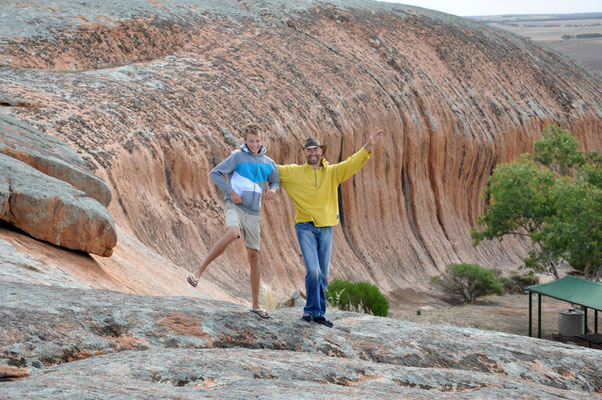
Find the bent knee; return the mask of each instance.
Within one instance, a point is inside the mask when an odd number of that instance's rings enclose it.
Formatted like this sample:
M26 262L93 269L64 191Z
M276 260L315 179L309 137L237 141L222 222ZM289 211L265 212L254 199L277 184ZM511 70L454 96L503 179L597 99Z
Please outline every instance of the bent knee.
M240 237L239 228L235 227L229 227L226 233L226 238L231 242L239 238Z

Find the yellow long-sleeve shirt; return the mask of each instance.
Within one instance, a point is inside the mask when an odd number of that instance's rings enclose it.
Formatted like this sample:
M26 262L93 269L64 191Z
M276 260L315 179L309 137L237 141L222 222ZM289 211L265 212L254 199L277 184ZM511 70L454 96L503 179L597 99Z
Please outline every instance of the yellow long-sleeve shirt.
M363 146L359 151L340 163L331 165L323 158L321 167L315 169L307 163L303 165L294 164L284 165L278 165L281 188L285 189L295 206L295 223L308 222L313 221L316 227L334 226L339 223L338 195L337 190L339 184L352 176L361 169L361 168L370 157L372 151L368 152Z

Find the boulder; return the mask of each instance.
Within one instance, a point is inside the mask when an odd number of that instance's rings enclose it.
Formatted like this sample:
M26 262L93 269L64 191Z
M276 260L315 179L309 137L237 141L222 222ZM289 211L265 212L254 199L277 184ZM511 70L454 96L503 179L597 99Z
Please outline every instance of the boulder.
M29 124L8 115L0 114L0 152L11 156L31 166L48 175L67 182L96 200L106 207L111 203L111 192L105 182L88 169L83 158L67 145L64 141L41 132Z
M8 192L5 184L0 184L0 200L8 198L0 203L0 210L4 209L1 214L1 218L34 237L66 248L83 251L107 257L111 255L117 240L116 230L112 217L106 208L96 200L86 196L86 194L63 181L49 176L18 160L0 153L0 179L8 184Z
M294 292L294 293L291 297L291 298L283 302L278 305L278 308L286 308L284 307L293 308L303 308L306 304L306 297L303 293L298 290Z

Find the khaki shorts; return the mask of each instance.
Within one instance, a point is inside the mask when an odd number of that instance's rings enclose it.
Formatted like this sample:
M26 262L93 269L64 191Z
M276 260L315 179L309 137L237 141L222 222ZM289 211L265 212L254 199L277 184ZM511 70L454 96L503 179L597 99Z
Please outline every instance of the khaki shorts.
M244 243L245 247L260 250L260 225L261 219L260 215L255 215L247 213L232 203L228 202L225 206L226 224L227 227L237 227L244 237Z

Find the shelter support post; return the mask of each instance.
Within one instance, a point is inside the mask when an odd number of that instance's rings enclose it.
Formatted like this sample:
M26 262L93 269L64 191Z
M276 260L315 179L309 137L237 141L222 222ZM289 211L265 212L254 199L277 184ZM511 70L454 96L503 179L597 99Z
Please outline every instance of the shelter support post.
M541 318L542 320L541 311L541 301L542 297L541 293L538 293L538 338L542 339L540 338L542 337L541 332L541 322L542 324Z
M529 290L529 337L532 337L533 335L532 329L533 323L533 308L531 305L533 302L533 292Z
M529 327L528 332L530 337L534 337L533 292L539 296L537 301L538 305L537 315L538 319L537 324L537 337L542 339L542 297L546 296L573 304L574 308L580 307L582 314L580 316L580 322L584 323L583 335L590 337L600 337L599 331L598 313L602 311L602 283L567 275L559 280L548 283L529 286L525 288L529 295ZM593 322L591 314L588 317L588 309L593 310Z

